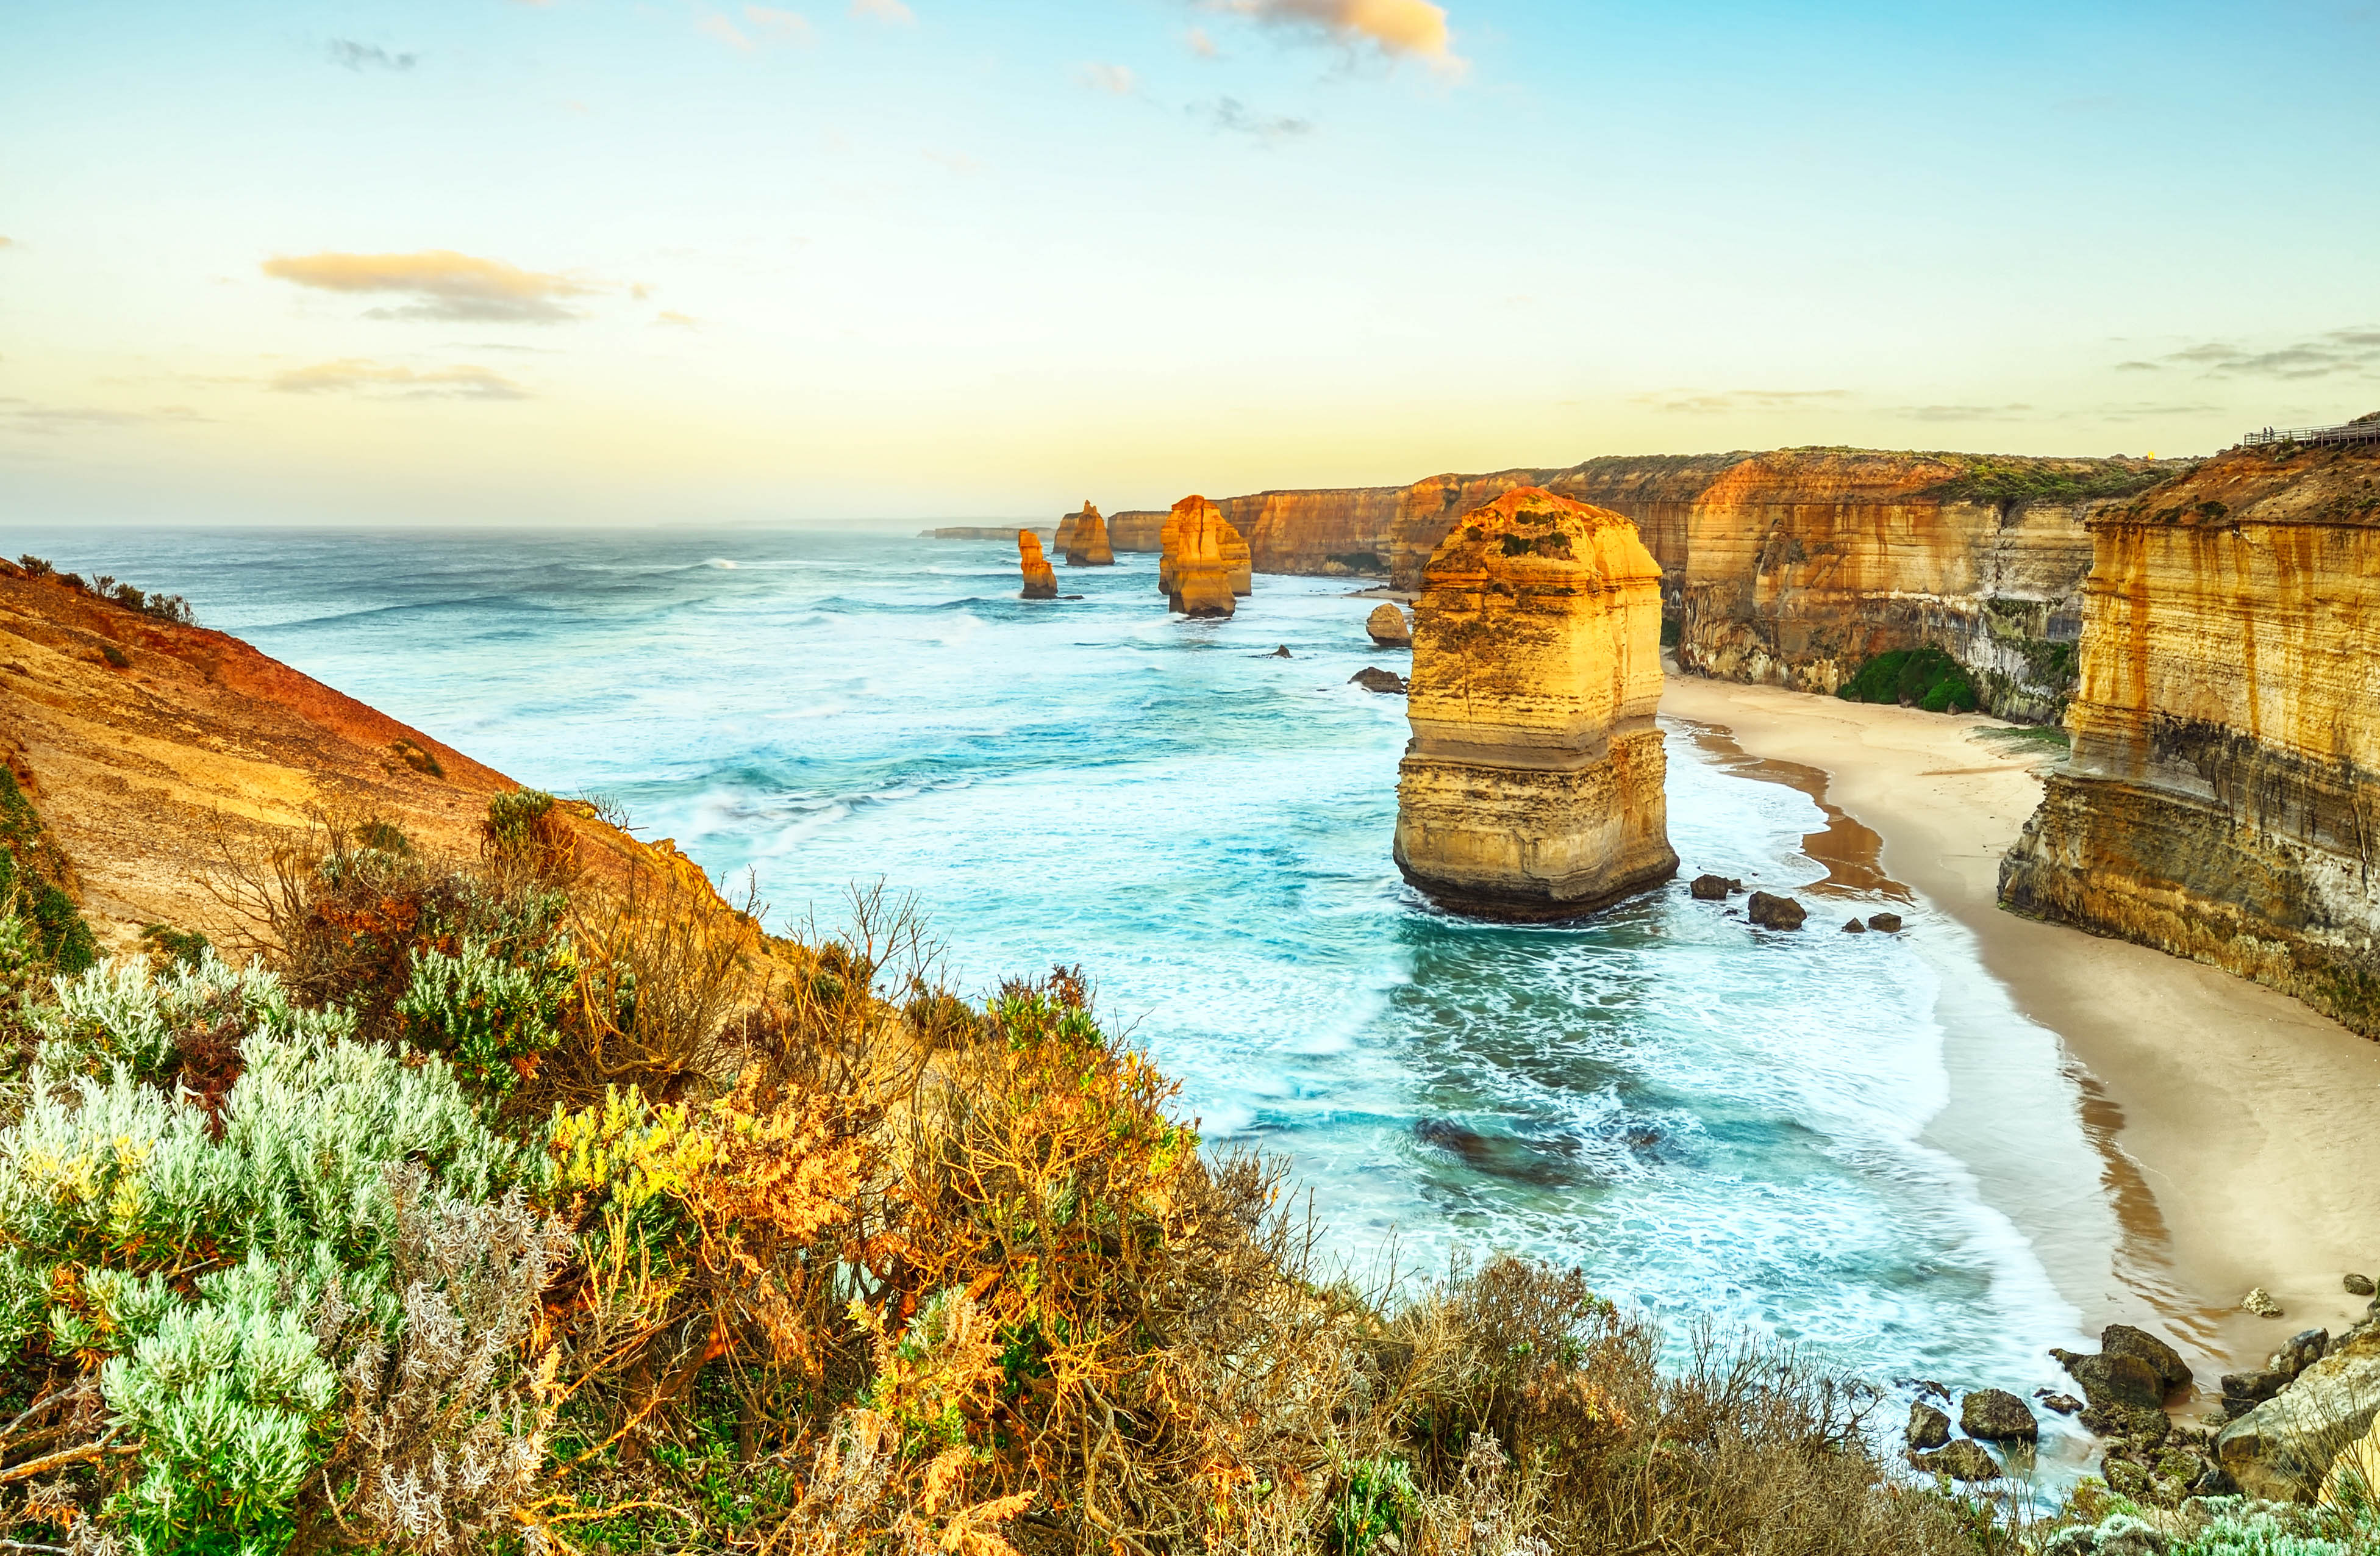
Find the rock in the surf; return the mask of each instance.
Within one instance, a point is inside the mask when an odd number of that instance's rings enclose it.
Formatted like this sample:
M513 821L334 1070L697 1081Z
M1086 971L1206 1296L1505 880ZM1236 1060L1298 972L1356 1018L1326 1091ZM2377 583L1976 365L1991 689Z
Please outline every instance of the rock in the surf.
M2370 1297L2375 1295L2375 1286L2372 1278L2363 1274L2350 1272L2342 1276L2343 1290L2350 1295Z
M1941 1447L1950 1440L1949 1419L1946 1413L1920 1400L1912 1404L1905 1433L1906 1445L1912 1451L1925 1451Z
M2020 1397L2005 1390L1985 1389L1968 1392L1961 1401L1961 1426L1969 1437L1990 1442L2033 1441L2038 1439L2038 1424L2031 1410Z
M1032 600L1054 599L1057 593L1054 571L1045 557L1038 536L1031 529L1019 529L1017 539L1023 580L1022 598Z
M1868 929L1875 931L1891 933L1899 932L1902 927L1902 919L1900 916L1889 913L1879 913L1869 917L1866 921Z
M1285 644L1280 646L1269 655L1265 657L1273 657L1286 659L1293 657L1291 651Z
M2154 1408L2161 1404L2167 1389L2155 1368L2135 1356L2118 1354L2081 1354L2055 1349L2052 1353L2082 1391L2092 1407L2130 1406Z
M1944 1475L1962 1482L1986 1481L1998 1477L2001 1472L1998 1465L1986 1449L1973 1441L1959 1440L1935 1453L1911 1454L1910 1463L1923 1473Z
M1065 556L1068 566L1109 566L1116 563L1106 522L1095 506L1087 499L1079 514L1069 516L1062 523L1058 540L1058 550Z
M1865 925L1858 918L1854 917L1847 921L1842 927L1842 932L1849 933L1864 933L1867 932Z
M1376 644L1386 647L1411 647L1412 632L1410 623L1402 611L1394 603L1383 603L1374 609L1367 618L1366 625L1367 633Z
M1755 891L1747 901L1747 916L1755 925L1774 930L1799 930L1807 918L1804 908L1794 898Z
M2041 1391L2040 1397L2044 1408L2062 1416L2071 1416L2084 1409L2084 1403L2069 1394Z
M2190 1387L2194 1378L2192 1370L2173 1347L2163 1339L2133 1326L2118 1323L2106 1326L2101 1332L2100 1342L2102 1353L2131 1355L2149 1365L2156 1373L2168 1392Z
M1695 877L1690 884L1690 895L1696 900L1724 901L1730 893L1743 890L1740 881L1706 873Z
M1402 764L1394 857L1406 879L1445 907L1486 917L1533 920L1575 917L1670 878L1678 863L1666 835L1664 738L1654 719L1661 693L1659 567L1626 517L1532 488L1518 488L1474 512L1445 536L1427 564L1413 618L1412 738Z
M1408 683L1395 673L1375 667L1366 667L1350 677L1350 684L1357 685L1376 693L1402 693L1408 691Z
M1234 614L1233 588L1221 546L1227 534L1233 534L1219 505L1195 494L1174 504L1160 537L1165 547L1160 565L1161 585L1167 592L1170 610L1193 617L1228 617Z

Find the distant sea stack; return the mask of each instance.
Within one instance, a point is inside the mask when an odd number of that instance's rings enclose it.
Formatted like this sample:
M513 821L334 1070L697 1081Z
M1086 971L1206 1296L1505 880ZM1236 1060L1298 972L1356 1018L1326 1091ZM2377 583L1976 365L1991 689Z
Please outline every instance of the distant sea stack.
M2089 521L2095 560L2083 593L2080 685L2068 717L2073 751L2001 868L2001 897L2010 907L2217 966L2283 990L2366 1036L2380 1037L2380 706L2374 693L2374 623L2380 623L2380 444L2284 444L2236 448Z
M1232 615L1234 612L1232 576L1223 552L1227 538L1236 539L1217 504L1195 494L1174 504L1163 531L1164 549L1160 565L1160 585L1168 595L1169 609L1194 617Z
M1678 863L1666 837L1664 740L1654 721L1661 692L1659 567L1627 517L1532 488L1518 488L1468 516L1430 557L1415 614L1409 715L1414 734L1402 764L1394 858L1408 881L1446 907L1484 917L1530 920L1576 917L1671 877Z
M1081 515L1070 514L1062 517L1054 533L1049 551L1051 556L1070 554L1075 542L1075 532Z
M1021 597L1029 600L1055 599L1057 592L1054 570L1044 555L1041 541L1034 530L1021 529L1015 532L1020 557L1023 583Z
M1095 506L1087 500L1080 513L1067 517L1061 524L1058 549L1064 555L1069 567L1115 565L1115 558L1105 522Z

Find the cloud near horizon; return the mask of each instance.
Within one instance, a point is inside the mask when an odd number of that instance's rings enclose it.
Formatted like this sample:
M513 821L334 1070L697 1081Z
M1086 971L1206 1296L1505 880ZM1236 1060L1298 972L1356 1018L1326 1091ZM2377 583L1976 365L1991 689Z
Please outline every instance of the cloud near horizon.
M1747 389L1698 394L1673 392L1670 395L1648 395L1635 396L1636 402L1667 413L1710 415L1752 411L1769 412L1823 405L1851 399L1851 391L1841 389L1790 391Z
M419 57L411 53L395 54L380 46L346 39L332 39L327 46L326 54L332 63L359 73L369 68L379 68L399 73L412 70Z
M2380 329L2352 328L2333 331L2272 349L2257 350L2224 342L2206 343L2172 353L2155 362L2128 361L2117 365L2121 371L2161 371L2165 363L2196 368L2215 377L2265 377L2284 380L2301 380L2340 375L2380 374Z
M1129 96L1135 89L1136 82L1135 73L1126 66L1093 62L1083 65L1077 77L1085 86L1118 96Z
M519 383L486 368L468 364L419 371L400 365L383 364L367 359L343 359L284 371L268 385L272 392L301 395L347 394L369 398L445 398L483 400L522 400L530 396Z
M1460 70L1464 63L1453 52L1447 10L1428 0L1201 0L1207 9L1245 17L1260 24L1315 32L1347 45L1368 44L1385 55L1415 56L1440 69Z
M853 17L871 18L900 26L915 26L915 15L904 0L852 0L850 13Z
M264 274L311 289L355 294L392 294L412 299L405 308L369 310L370 318L543 323L565 322L583 316L556 299L589 295L597 289L558 274L528 271L504 261L443 250L426 250L405 254L357 254L327 251L309 256L277 256L261 265Z

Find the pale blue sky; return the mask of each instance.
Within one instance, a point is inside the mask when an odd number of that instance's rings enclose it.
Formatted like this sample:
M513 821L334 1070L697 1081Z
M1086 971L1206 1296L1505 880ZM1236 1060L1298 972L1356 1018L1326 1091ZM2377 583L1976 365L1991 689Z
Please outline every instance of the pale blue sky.
M1088 496L1111 509L1270 486L1377 482L1603 454L1826 443L2082 453L2204 451L2253 425L2336 419L2380 406L2380 5L1649 6L1413 0L828 0L771 6L603 1L42 6L14 0L0 32L0 505L41 519L688 520L1054 513Z

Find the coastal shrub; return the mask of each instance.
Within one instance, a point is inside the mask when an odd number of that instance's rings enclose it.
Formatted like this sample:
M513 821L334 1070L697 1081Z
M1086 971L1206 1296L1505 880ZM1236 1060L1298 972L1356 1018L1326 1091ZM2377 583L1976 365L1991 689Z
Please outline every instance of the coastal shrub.
M1969 712L1980 707L1980 699L1965 671L1941 649L1929 646L1915 649L1889 650L1867 660L1838 694L1844 700L1913 706L1933 712Z
M539 943L529 956L511 960L483 940L467 936L452 956L433 947L422 947L413 957L407 989L395 1006L405 1038L421 1050L444 1056L466 1081L500 1094L512 1090L557 1043L564 1005L577 980L576 961L566 939L556 937Z
M45 832L34 807L11 771L0 764L0 907L30 928L41 958L69 977L81 972L96 959L96 941L64 886L66 861Z
M1996 502L2004 503L2043 500L2069 501L2132 496L2177 476L2174 469L2109 461L2060 461L1950 454L1935 456L1961 465L1961 473L1928 492L1945 501Z
M100 599L175 625L192 626L197 620L186 598L148 591L107 575L98 575L87 584L78 573L59 573L49 561L27 553L17 559L17 565L34 580L54 579L72 589L95 594ZM103 649L111 663L121 669L125 665L110 649Z

